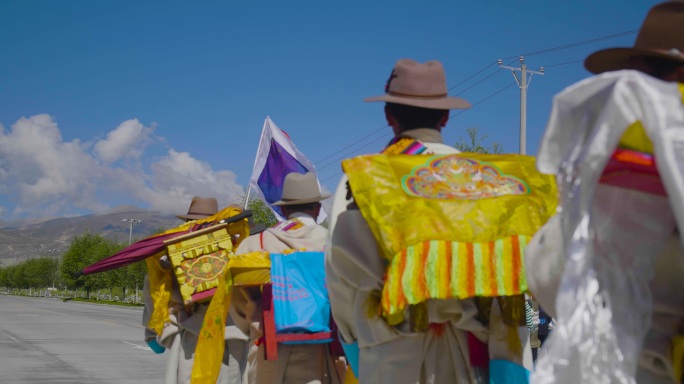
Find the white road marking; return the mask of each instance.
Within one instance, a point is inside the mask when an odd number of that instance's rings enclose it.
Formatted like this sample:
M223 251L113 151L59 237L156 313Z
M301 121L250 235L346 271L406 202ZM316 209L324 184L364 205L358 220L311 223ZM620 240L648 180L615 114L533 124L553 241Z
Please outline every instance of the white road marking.
M122 343L127 344L135 348L135 349L144 350L150 350L150 348L146 346L144 346L129 342L125 341L121 341Z

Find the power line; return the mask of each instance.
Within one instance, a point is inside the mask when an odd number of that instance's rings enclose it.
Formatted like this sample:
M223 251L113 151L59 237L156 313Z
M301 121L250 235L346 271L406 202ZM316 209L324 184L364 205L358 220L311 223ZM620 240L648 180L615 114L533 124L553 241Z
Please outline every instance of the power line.
M339 150L320 160L315 163L318 164L342 152L347 149L377 133L387 128L387 125L383 125L382 127L373 132L358 140Z
M492 94L491 94L485 98L473 104L472 104L471 108L464 110L458 111L460 112L454 113L451 117L450 115L450 119L461 114L470 110L476 106L495 96L500 93L516 84L514 83L510 83L509 85L500 89Z
M361 150L362 149L367 147L386 137L392 133L393 132L387 132L381 136L356 149L337 159L326 165L319 168L317 169L320 170L326 168L331 165L336 164L340 161L347 158L348 156Z
M640 29L636 29L609 35L603 36L591 39L578 42L555 47L521 54L513 56L503 58L504 60L512 58L516 58L522 56L529 56L542 54L575 47L615 38L637 33Z
M486 101L509 88L511 87L516 83L512 83L508 85L491 94L485 98L473 104L472 104L471 108L464 110L458 112L451 115L447 121L450 120L454 117L463 113L470 110L476 106ZM372 141L354 151L355 152L368 146L376 142L381 138L388 135L389 133L379 138ZM344 173L340 171L322 180L324 182L338 176ZM336 160L333 164L346 158L346 156Z
M487 65L479 71L469 77L465 79L448 89L448 91L450 91L464 83L481 73L483 72L490 67L497 64L494 62L492 63ZM461 91L462 94L465 91Z
M462 94L472 88L483 82L488 79L500 72L501 69L500 68L493 72L486 77L475 83L469 87L465 89L454 95L455 96L461 95Z
M585 59L579 59L581 60L577 60L566 62L543 66L544 68L555 67L555 66L559 66L576 63L585 61L583 60Z
M506 57L502 60L514 59L513 61L517 60L520 56L529 56L542 54L580 46L598 42L637 33L640 29L635 29L617 33L598 37L582 41L545 49L508 57ZM335 152L316 162L317 165L351 148L385 129L388 126L384 125L369 134L349 144L343 148ZM448 89L450 91L474 78L488 69L497 63L492 63L486 65L481 69ZM486 101L514 85L510 84L472 105L471 108ZM498 73L500 69L497 70L464 90L460 91L457 96L476 86ZM335 160L316 168L319 170L323 169L345 158L347 156ZM545 66L545 68L570 64L578 62L583 60L573 61ZM367 144L352 151L353 153L375 142L380 139L376 139ZM468 110L462 110L451 115L451 118L467 111ZM381 138L387 135L385 133ZM323 181L332 178L330 177Z

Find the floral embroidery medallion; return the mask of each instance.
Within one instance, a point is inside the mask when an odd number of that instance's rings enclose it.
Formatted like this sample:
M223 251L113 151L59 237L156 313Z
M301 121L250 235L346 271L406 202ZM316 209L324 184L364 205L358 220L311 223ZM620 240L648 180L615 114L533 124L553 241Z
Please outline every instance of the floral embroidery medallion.
M182 264L182 268L186 271L188 279L187 282L188 286L196 287L205 282L208 282L219 277L226 267L227 265L227 261L224 255L220 255L223 251L218 252L192 259L185 260Z
M488 163L455 155L432 157L427 164L417 167L408 175L402 178L402 187L407 194L417 197L436 199L468 199L473 200L508 195L515 195L530 194L530 189L525 182L515 177L503 174L498 168Z

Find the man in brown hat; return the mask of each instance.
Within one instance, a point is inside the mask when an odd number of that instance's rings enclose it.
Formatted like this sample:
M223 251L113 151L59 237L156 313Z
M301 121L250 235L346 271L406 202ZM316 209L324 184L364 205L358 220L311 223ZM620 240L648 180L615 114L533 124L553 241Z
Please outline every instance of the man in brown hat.
M669 1L652 7L646 17L643 23L633 47L603 49L592 54L587 57L584 64L586 69L595 74L611 71L627 69L637 70L665 81L684 83L684 1Z
M165 324L161 336L147 328L153 310L154 302L151 296L148 277L146 275L143 295L145 304L143 312L143 326L145 326L145 340L157 353L161 353L168 348L168 354L166 372L166 383L189 384L194 363L194 352L209 302L197 304L193 313L186 313L183 299L176 280L172 279L173 288L169 302L169 319ZM218 383L225 384L237 384L241 383L246 362L247 338L240 330L233 325L232 320L228 317L225 332L226 345L223 362L219 376ZM187 213L175 216L187 222L206 218L218 213L218 204L216 199L194 196L192 200ZM160 258L159 262L162 268L171 270L169 258L165 255Z
M278 344L278 359L274 361L264 360L264 346L255 344L263 334L261 321L262 317L261 296L259 289L243 289L234 290L230 313L235 322L250 339L246 377L246 382L258 384L282 383L286 384L315 383L334 383L338 382L334 364L326 344ZM236 251L238 255L262 250L272 253L281 253L286 250L303 249L310 251L323 251L328 237L327 229L315 223L321 208L321 201L331 196L327 194L321 194L316 176L310 172L305 174L289 173L284 180L282 198L273 205L280 206L286 220L258 234L250 236L241 243Z
M476 340L480 347L478 356L486 355L487 348L491 358L513 360L522 366L524 348L529 349L525 327L512 338L521 338L510 350L506 342L496 344L492 329L478 319L478 309L474 299L460 300L453 299L427 300L425 309L426 318L419 319L408 313L400 323L392 325L372 308L377 308L378 297L383 290L387 261L380 252L380 245L354 201L344 176L335 194L331 216L331 244L326 256L326 274L333 315L350 362L361 383L458 383L485 382L486 372L474 366L475 359L469 344ZM455 154L458 150L444 144L441 132L449 119L449 109L468 109L471 105L465 100L448 96L446 79L442 64L436 60L423 63L403 58L397 62L385 86L386 95L365 99L370 102L385 102L385 117L395 136L382 153L389 154ZM413 326L420 322L429 323L428 330ZM531 350L527 358L527 368L531 363ZM358 369L355 360L355 353L358 357ZM492 326L497 322L492 318Z
M590 214L597 228L592 228L592 243L598 244L596 253L601 257L608 254L613 263L628 264L619 262L620 250L647 260L648 252L655 250L654 276L649 283L653 302L650 325L638 357L635 380L640 383L678 383L682 380L683 362L673 360L676 338L684 339L684 252L672 215L673 209L667 197L623 187L599 184L595 188ZM624 70L635 70L667 82L678 82L682 92L684 81L684 1L671 1L654 5L646 16L633 47L604 49L591 54L585 60L585 68L595 74ZM563 209L546 224L533 238L528 246L525 260L530 289L538 301L553 318L562 310L555 305L562 295L561 282L568 259L566 254L572 234L567 227L570 215ZM653 153L654 145L643 129L630 129L637 125L632 125L625 132L619 144L627 143L627 133L631 134L628 148ZM599 296L609 288L607 284L593 291L595 301L600 302ZM590 152L591 139L587 139L581 151ZM626 128L612 125L608 121L606 131ZM621 317L617 320L623 324L637 320ZM593 102L588 108L601 110L601 106ZM611 297L611 305L626 299ZM565 297L574 294L569 287L565 287ZM645 248L639 248L650 241L656 244ZM575 196L585 196L586 192L580 190ZM608 152L614 149L601 142ZM623 339L618 341L624 345L631 344ZM672 107L682 107L673 101ZM545 148L542 143L540 159ZM665 163L657 168L662 172ZM583 381L579 376L572 381ZM604 141L607 134L600 133ZM632 314L636 318L641 318L640 314ZM560 145L553 145L555 152ZM649 292L641 292L647 298ZM577 253L571 257L578 260ZM633 75L625 71L624 76ZM591 182L585 179L581 184ZM591 120L589 110L587 120Z

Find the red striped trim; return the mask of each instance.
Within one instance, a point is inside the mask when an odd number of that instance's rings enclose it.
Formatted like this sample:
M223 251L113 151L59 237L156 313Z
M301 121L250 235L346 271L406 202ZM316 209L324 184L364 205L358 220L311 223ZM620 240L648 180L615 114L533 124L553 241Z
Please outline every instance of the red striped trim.
M494 296L498 296L497 274L496 273L497 269L496 260L497 262L497 257L495 253L495 241L487 243L489 249L490 269L490 289Z
M470 276L475 271L474 252L472 243L468 242L466 245L466 268L467 276ZM469 278L467 280L466 287L467 293L469 297L475 296L475 292L476 290L475 286L476 282L475 279Z
M423 152L428 148L418 141L415 141L407 147L404 151L402 151L403 154L412 155L419 154Z
M520 247L519 240L518 236L512 236L511 240L512 246L512 273L513 287L513 291L519 293L519 289L520 285L518 273L520 270Z
M422 261L420 266L421 268L419 277L421 275L420 283L420 287L422 296L426 298L431 296L430 295L427 285L427 280L426 276L425 271L427 267L430 245L429 241L425 241L422 245Z
M397 304L402 307L406 305L407 301L405 296L403 292L403 278L405 271L407 255L406 249L402 249L399 265L399 282L398 287L399 291L397 295Z

